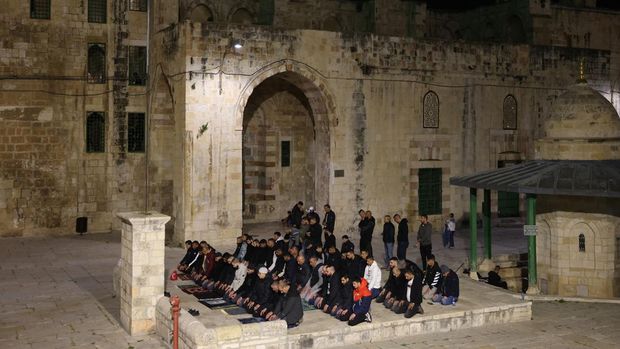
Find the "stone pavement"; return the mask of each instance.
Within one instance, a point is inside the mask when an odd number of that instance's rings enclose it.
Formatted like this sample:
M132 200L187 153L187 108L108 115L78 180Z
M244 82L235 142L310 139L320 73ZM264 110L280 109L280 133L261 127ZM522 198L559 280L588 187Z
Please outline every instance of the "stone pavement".
M112 296L112 270L120 256L120 234L88 234L82 237L78 236L43 238L0 238L0 313L0 348L110 348L117 349L140 348L163 348L163 343L153 336L131 337L119 326L119 299ZM173 265L184 252L180 249L166 249L167 265Z
M432 348L475 348L494 349L539 348L543 349L614 348L620 348L620 304L616 304L557 302L535 302L532 307L533 315L532 321L506 324L446 333L414 336L389 341L368 343L359 345L342 347L344 349Z

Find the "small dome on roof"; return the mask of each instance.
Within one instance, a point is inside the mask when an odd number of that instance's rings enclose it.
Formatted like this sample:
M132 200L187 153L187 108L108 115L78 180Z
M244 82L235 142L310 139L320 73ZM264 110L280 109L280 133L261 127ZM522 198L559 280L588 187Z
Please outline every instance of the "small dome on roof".
M546 138L559 139L609 139L620 138L620 118L617 113L612 104L599 93L588 86L586 82L581 82L572 86L563 94L557 99L549 117L545 122L544 127Z

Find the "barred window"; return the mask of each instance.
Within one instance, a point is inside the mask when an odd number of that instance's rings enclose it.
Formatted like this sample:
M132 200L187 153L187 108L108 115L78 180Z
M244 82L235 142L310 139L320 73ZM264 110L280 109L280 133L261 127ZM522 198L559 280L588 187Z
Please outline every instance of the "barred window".
M88 112L86 122L86 152L92 153L103 152L105 151L105 117L104 113L100 112Z
M30 17L34 19L50 19L51 9L50 10L51 4L51 0L30 0Z
M517 102L514 96L510 95L507 95L504 100L503 105L503 128L507 130L517 130Z
M418 189L418 205L419 213L428 215L435 214L442 214L442 168L423 168L418 171L419 186Z
M128 152L145 152L145 113L128 113Z
M289 141L281 141L281 167L288 167L290 166L291 158L291 150L290 145L291 147L291 142Z
M146 47L140 46L129 46L129 85L145 85L146 81Z
M129 10L134 11L139 11L146 12L147 10L147 0L129 0Z
M585 242L585 238L584 234L580 234L578 237L579 252L585 252L586 250Z
M107 0L88 0L88 22L95 23L106 23L107 19Z
M438 96L434 91L430 91L425 94L423 101L423 128L439 128L439 101Z
M87 78L89 83L105 83L106 79L106 53L104 44L88 44L88 70L88 76Z

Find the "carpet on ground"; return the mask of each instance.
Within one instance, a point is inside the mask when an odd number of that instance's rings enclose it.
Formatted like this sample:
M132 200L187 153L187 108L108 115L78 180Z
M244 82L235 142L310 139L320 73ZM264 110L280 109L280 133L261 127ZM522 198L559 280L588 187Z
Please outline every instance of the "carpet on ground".
M237 305L231 302L220 297L216 298L199 299L199 303L200 303L214 310L228 308L232 308L237 307Z
M257 323L267 321L263 318L257 317L253 317L249 318L245 318L239 319L237 320L243 324Z
M219 296L216 292L205 289L200 286L196 285L177 285L177 287L183 291L183 292L194 296L198 299L203 299L218 298Z

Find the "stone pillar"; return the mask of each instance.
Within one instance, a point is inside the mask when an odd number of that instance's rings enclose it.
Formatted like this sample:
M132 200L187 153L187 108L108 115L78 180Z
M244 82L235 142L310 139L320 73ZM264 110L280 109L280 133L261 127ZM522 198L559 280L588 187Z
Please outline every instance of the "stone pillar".
M527 294L534 295L540 294L537 282L537 267L536 244L536 235L530 235L528 238L528 287ZM527 211L526 224L529 225L536 225L536 194L526 194Z
M470 188L470 277L473 279L478 280L477 271L477 231L477 188Z
M125 212L116 215L122 221L121 254L120 313L121 324L131 336L148 333L154 329L156 304L159 298L163 296L165 277L165 262L164 258L165 250L165 223L169 221L171 217L155 212Z
M478 271L487 272L494 269L494 264L492 260L492 238L491 215L491 196L490 189L484 189L484 199L482 205L483 221L484 243L484 258L482 262L478 267Z

